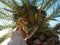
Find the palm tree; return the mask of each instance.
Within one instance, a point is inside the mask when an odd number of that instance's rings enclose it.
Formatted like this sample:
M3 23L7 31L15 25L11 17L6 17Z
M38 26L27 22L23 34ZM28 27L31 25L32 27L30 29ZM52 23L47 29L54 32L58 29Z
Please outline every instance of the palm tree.
M30 34L33 30L35 26L38 26L38 31L36 32L35 36L32 38L32 41L34 39L35 40L35 39L40 37L41 38L40 36L43 34L45 34L47 37L44 38L50 38L54 36L57 37L59 33L60 34L59 29L60 29L60 25L53 28L50 27L49 25L50 25L49 22L50 20L58 21L56 20L57 17L60 17L60 5L58 4L57 5L56 8L54 8L55 5L57 3L58 0L20 0L18 1L18 0L0 0L0 2L3 5L2 7L0 7L0 19L3 20L5 19L7 22L12 21L12 23L11 24L5 24L5 25L2 25L0 27L1 30L6 28L11 28L14 29L17 23L19 18L22 18L22 21L21 21L23 25L26 26L28 28L28 34ZM49 11L49 9L54 8L54 9L52 10L52 13L48 14ZM1 38L2 39L3 37L7 37L8 35L6 36L5 35ZM4 41L6 38L3 39ZM5 6L4 8L3 6ZM2 42L2 40L0 42ZM11 31L13 31L11 30ZM47 35L47 34L49 34ZM49 35L51 35L49 36ZM35 37L37 37L35 38ZM51 11L51 10L50 10ZM47 11L48 11L48 12ZM6 22L5 22L6 23Z

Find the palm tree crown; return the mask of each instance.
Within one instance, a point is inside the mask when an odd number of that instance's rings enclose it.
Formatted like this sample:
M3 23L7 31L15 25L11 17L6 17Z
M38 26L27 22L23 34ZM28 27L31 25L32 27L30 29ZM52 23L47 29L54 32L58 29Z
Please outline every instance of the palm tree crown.
M40 33L43 33L47 35L47 34L52 36L52 35L56 36L54 35L58 35L58 32L60 35L60 32L57 31L60 29L60 23L58 27L56 24L56 27L52 28L49 27L50 24L49 23L50 20L53 20L58 21L54 18L60 17L60 6L58 3L56 7L57 8L55 8L54 7L58 0L20 0L20 2L17 0L1 0L0 3L3 5L1 8L0 6L0 19L4 19L3 20L5 19L9 21L12 21L12 23L10 24L5 25L7 24L3 25L5 26L1 25L0 27L1 31L4 27L4 29L7 28L11 28L9 27L14 28L15 28L15 27L17 23L19 18L21 18L23 19L19 22L21 23L29 29L27 30L29 35L33 30L35 26L38 26L38 30L36 34L39 36ZM53 8L55 9L52 10L52 13L48 14L49 10L50 9ZM4 6L5 6L6 7L2 7ZM12 26L12 24L13 24L13 25ZM48 32L49 32L49 33L48 34Z

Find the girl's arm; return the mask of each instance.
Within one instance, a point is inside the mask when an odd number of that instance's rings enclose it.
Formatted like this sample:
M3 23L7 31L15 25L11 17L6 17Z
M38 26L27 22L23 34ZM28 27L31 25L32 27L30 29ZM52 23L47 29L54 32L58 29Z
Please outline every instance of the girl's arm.
M27 39L31 39L34 35L38 29L38 27L35 27L34 31L29 35L27 33Z

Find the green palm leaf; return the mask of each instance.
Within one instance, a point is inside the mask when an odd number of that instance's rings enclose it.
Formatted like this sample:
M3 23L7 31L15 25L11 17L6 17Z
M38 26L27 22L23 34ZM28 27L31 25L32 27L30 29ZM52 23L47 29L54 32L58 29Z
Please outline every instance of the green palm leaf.
M0 25L0 30L2 30L6 28L15 28L17 26L12 24L8 25L4 24L6 25L1 26L3 25Z
M59 12L60 7L58 6L59 7L55 10L53 12L50 16L46 18L46 19L50 20L57 17L60 17L59 13L60 11Z
M9 7L12 8L14 7L9 3L7 3L7 0L2 0L0 1Z
M56 30L59 30L60 28L60 23L56 24L57 25L53 28Z
M47 11L57 0L55 0L51 1L53 0L48 0L44 6L43 10L44 9L46 8Z
M8 38L11 32L9 32L7 33L1 37L0 38L0 43L1 43L6 39Z

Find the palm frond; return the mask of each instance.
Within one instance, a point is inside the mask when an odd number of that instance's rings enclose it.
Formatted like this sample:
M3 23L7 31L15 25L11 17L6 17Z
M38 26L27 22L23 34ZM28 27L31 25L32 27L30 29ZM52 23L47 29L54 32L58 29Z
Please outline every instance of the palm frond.
M41 11L43 10L44 0L42 0L42 3L40 9L38 11L37 19L38 25L40 22L41 17L42 19L42 15Z
M10 9L0 7L0 9L2 9L9 12L13 13L14 12Z
M58 8L55 10L54 10L52 14L47 18L45 19L52 20L53 18L60 17L59 13L60 13L59 9L60 9L59 5Z
M8 4L7 0L1 0L2 3L13 9L13 7L9 2Z
M14 24L6 25L5 23L5 25L1 26L3 25L0 25L0 30L2 30L6 28L15 28L17 26Z
M11 17L7 15L4 13L0 12L0 19L5 19L14 21L12 20L14 20L13 17Z
M23 5L25 5L25 4L24 0L21 0Z
M39 11L43 10L44 4L44 0L42 0L42 3L40 8Z
M12 32L10 32L6 34L1 37L0 38L0 43L1 43L6 39L10 36L8 35Z
M33 0L32 4L35 6L37 4L37 0Z
M56 24L57 25L53 28L56 30L60 30L60 23Z
M56 35L60 34L60 23L57 23L53 29L53 32L56 33L58 34Z
M55 32L60 35L60 31Z
M12 0L13 2L14 5L15 3L14 9L16 6L17 10L19 8L19 4L14 0Z
M58 0L48 0L44 6L44 8L42 8L47 10Z

